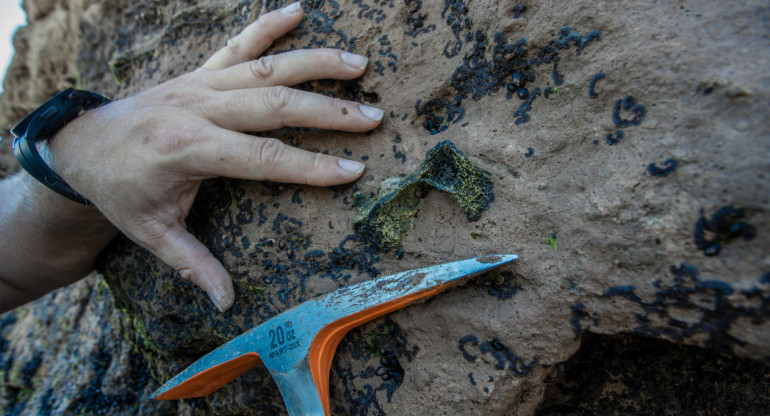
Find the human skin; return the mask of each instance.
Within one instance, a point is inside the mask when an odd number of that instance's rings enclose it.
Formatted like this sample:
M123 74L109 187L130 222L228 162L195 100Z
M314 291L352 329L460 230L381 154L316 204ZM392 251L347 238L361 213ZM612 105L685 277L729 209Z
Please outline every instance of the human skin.
M218 176L323 186L352 182L362 175L364 164L288 146L278 140L240 133L276 130L287 125L360 132L375 128L382 120L383 111L356 103L292 89L288 86L315 79L353 79L363 74L367 61L364 57L332 49L298 50L256 59L278 38L299 24L303 14L298 2L260 17L209 59L201 68L138 94L84 113L59 131L49 143L51 168L96 206L90 207L68 200L40 184L22 171L0 182L0 312L7 311L88 275L98 254L120 231L206 291L219 310L229 310L235 299L230 275L208 249L186 230L185 221L202 180Z

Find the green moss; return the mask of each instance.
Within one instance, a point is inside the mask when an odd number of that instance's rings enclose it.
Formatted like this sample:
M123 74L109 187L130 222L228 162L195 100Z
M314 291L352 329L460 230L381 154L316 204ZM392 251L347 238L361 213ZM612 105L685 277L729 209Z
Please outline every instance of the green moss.
M544 243L547 244L556 252L558 251L557 244L556 240L557 240L555 235L554 235L547 237L544 239Z
M246 291L254 297L261 299L265 297L267 290L267 288L263 286L253 285L249 285L246 287Z
M228 182L230 181L226 182L226 188L229 194L231 199L230 201L230 205L231 207L235 207L237 205L237 201L235 192L230 182Z
M426 153L426 157L417 172L405 178L390 178L382 183L377 196L370 198L360 193L355 195L355 204L357 208L355 223L356 231L364 235L381 250L394 251L399 247L403 235L411 226L413 218L422 207L416 193L418 189L428 187L449 193L460 205L469 221L477 221L494 199L492 178L490 174L474 165L451 141L446 140L439 143Z
M377 334L373 332L365 334L367 344L367 348L373 357L379 357L379 348L377 342Z
M150 261L150 268L151 272L150 275L153 279L157 279L158 277L158 271L157 264L155 260L154 259L151 263Z

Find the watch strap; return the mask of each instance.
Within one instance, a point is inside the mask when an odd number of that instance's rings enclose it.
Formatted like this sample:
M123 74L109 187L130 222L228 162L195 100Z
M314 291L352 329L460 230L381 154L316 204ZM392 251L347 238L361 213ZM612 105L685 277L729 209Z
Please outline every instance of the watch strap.
M96 93L68 88L58 93L26 117L10 130L15 137L13 144L14 154L21 165L30 175L54 191L74 201L88 205L93 205L89 200L77 192L49 167L43 159L37 149L36 142L45 140L54 136L58 131L84 111L95 108L110 102L110 100Z

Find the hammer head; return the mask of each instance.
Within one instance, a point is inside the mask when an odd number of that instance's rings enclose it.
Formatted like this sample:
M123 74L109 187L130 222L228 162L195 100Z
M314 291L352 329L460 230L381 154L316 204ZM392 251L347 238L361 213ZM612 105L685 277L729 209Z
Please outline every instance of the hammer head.
M489 270L517 259L517 254L478 257L390 275L348 286L313 299L278 315L237 337L203 357L159 388L153 395L154 399L168 400L197 397L208 395L261 362L265 365L278 385L290 415L329 415L329 372L336 347L347 332L364 323L413 303L427 298Z

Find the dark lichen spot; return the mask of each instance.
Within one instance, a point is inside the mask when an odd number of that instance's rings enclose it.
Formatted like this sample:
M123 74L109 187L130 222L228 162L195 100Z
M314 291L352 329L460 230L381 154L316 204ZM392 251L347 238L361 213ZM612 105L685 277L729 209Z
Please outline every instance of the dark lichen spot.
M564 75L558 72L557 67L560 51L575 45L577 55L593 41L601 39L600 31L593 31L584 36L572 31L566 26L562 28L558 38L539 50L535 58L528 59L527 38L520 38L510 44L503 32L497 32L490 36L480 30L472 31L471 20L468 16L469 10L464 0L445 0L445 6L441 16L446 18L446 23L451 26L455 39L446 42L443 53L448 58L453 58L463 50L463 46L472 43L464 55L461 64L453 71L451 85L457 92L451 104L461 108L463 100L469 97L476 100L496 92L504 85L507 90L506 99L511 99L515 94L526 98L525 90L519 90L527 82L535 82L535 74L532 69L548 62L553 65L552 76L557 86L564 82ZM526 123L530 118L526 113L530 108L532 98L542 92L536 87L529 96L530 100L515 113L516 124ZM433 134L437 134L444 130L442 126L449 127L452 123L442 124L441 120L428 118L426 129ZM516 16L526 8L522 5L515 5L513 9ZM487 51L493 43L491 57ZM508 83L509 76L512 82Z
M731 285L725 282L713 280L706 281L698 281L696 284L696 289L704 290L709 289L720 293L724 295L729 295L733 293L733 289Z
M415 39L418 35L424 34L436 29L436 24L425 24L425 20L428 16L427 14L419 13L422 7L422 0L404 0L404 4L409 9L406 20L407 31L406 29L403 33ZM417 46L416 42L413 42L414 46Z
M613 113L613 121L617 127L622 128L639 125L643 120L646 114L646 109L644 106L637 104L635 98L628 96L623 99L616 101ZM621 110L630 111L634 116L632 119L628 120L621 117Z
M770 272L769 272L767 273L766 273L759 279L760 283L765 284L770 284Z
M478 346L479 344L478 338L474 335L467 335L460 339L459 344L459 349L462 353L464 360L471 362L475 362L478 357L467 352L466 347L465 349L466 344L470 343L475 346Z
M371 407L379 411L381 407L377 397L377 392L385 392L389 403L393 394L403 383L405 372L401 362L412 360L419 350L417 344L408 349L407 339L396 323L386 317L384 322L378 325L372 330L365 332L363 328L357 328L344 338L338 349L340 354L351 358L358 362L351 365L344 365L341 360L335 359L332 370L335 376L342 380L343 388L341 394L345 399L348 409L337 407L332 414L370 414ZM363 380L371 381L372 384L363 384L363 390L355 385ZM371 358L379 356L378 364L369 365ZM331 383L331 395L335 396L335 383ZM365 367L357 371L356 367Z
M406 156L402 151L398 150L397 146L393 144L392 149L394 158L398 160L401 160L401 163L405 163L406 159Z
M572 312L570 320L573 332L575 333L575 339L579 338L583 331L581 321L585 319L590 319L590 315L587 313L585 305L582 303L578 302L571 305L571 312Z
M455 124L462 120L465 115L465 109L461 106L456 104L445 98L433 98L421 105L422 100L418 99L415 104L415 110L416 116L425 115L425 120L422 124L424 128L432 134L437 134L446 130L451 124ZM439 114L443 109L444 115Z
M534 154L534 148L530 147L527 149L527 153L523 156L528 157L532 157Z
M610 145L614 145L620 142L624 137L624 132L621 130L617 130L615 134L611 133L609 134L605 137L605 141Z
M682 263L678 266L670 266L670 272L674 276L673 282L666 284L659 280L653 283L656 292L653 299L645 300L635 294L633 286L617 286L606 291L604 296L621 296L639 305L643 312L635 315L640 325L634 328L634 332L646 336L664 337L678 341L692 337L706 335L705 345L722 352L730 352L733 345L744 345L744 341L731 334L730 330L733 323L743 318L748 318L741 321L757 325L764 323L768 316L766 311L770 298L761 292L745 294L746 301L734 304L725 297L734 293L732 286L726 282L711 280L701 280L698 268L686 263ZM749 299L758 299L758 304L750 304ZM686 320L674 316L694 316ZM694 312L682 315L682 310L688 310ZM673 317L670 312L673 307L676 312Z
M648 173L653 176L657 176L662 177L667 176L672 173L677 169L677 163L675 159L670 158L664 161L664 167L658 167L653 163L649 164L647 168Z
M607 289L603 294L604 297L612 297L619 296L631 300L635 302L641 300L635 293L635 286L629 285L622 285L620 286L615 286Z
M357 192L355 199L356 210L355 229L380 249L386 251L396 250L400 245L401 237L411 226L413 217L420 210L420 202L415 193L417 186L429 187L449 193L460 205L466 214L468 221L477 221L494 199L492 176L475 165L449 141L442 141L426 153L426 157L417 172L405 178L396 177L383 181L377 196L372 198Z
M478 337L474 335L467 335L459 340L459 349L465 359L470 362L475 362L478 355L470 354L467 350L467 344L471 344L478 347L481 354L489 354L497 361L494 365L495 369L500 370L508 369L513 376L518 377L523 377L530 373L539 361L539 356L534 356L531 362L527 363L520 357L514 353L496 337L480 343Z
M525 102L520 105L514 113L515 120L515 124L518 125L529 122L530 118L528 111L532 109L531 105L535 98L541 94L540 87L535 88L525 101Z
M303 201L301 197L300 198L300 194L302 191L301 189L297 189L292 195L291 199L293 204L302 204Z
M573 32L569 26L565 26L560 29L559 39L555 43L557 49L568 49L572 43L576 46L576 54L580 54L582 50L595 40L601 40L601 33L597 30L591 31L585 37L576 32Z
M745 217L745 209L741 207L731 205L720 208L709 220L705 217L703 211L701 210L699 219L696 223L694 231L694 242L696 247L703 251L704 255L709 256L715 256L719 254L721 250L721 245L737 238L742 237L746 240L752 240L756 235L756 229L752 226L739 220ZM712 240L706 237L707 231L713 235Z
M588 91L589 98L594 99L598 97L598 96L595 91L595 87L597 82L602 79L606 77L606 74L604 72L600 72L596 74L595 74L589 84L589 93Z
M502 272L488 274L476 281L475 286L477 290L485 291L491 296L497 297L500 300L507 300L513 298L522 287L514 282L514 274L508 271L504 271Z
M520 18L523 12L524 13L525 12L527 7L525 5L517 4L513 6L513 18L516 19Z

